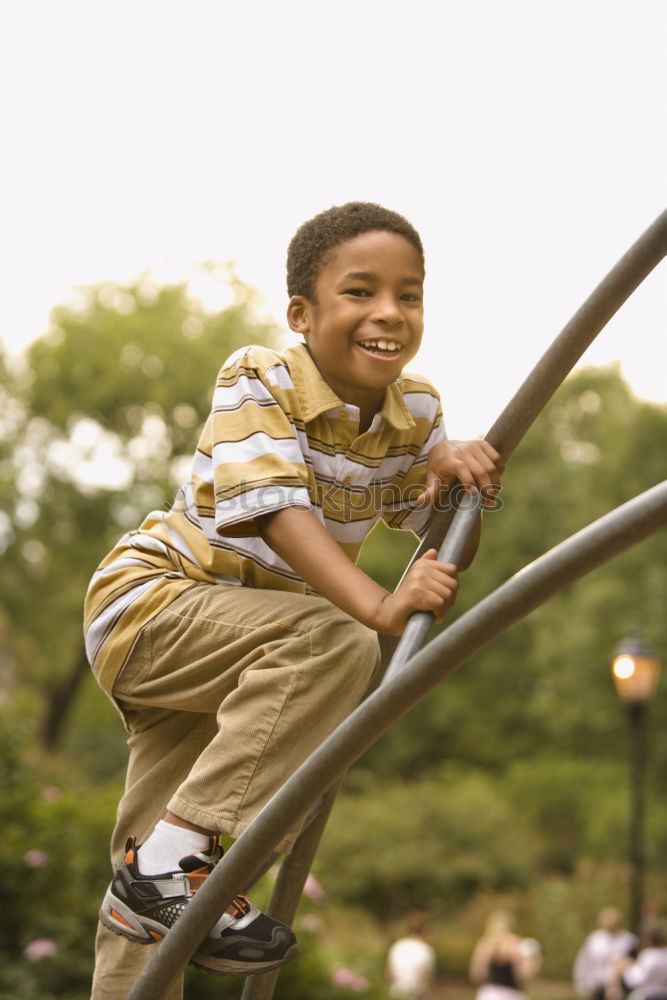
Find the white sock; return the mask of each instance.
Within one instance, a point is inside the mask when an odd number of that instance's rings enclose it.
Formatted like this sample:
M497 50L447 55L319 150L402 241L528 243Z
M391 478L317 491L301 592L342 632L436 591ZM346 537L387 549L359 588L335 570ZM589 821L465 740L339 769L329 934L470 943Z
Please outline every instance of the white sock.
M209 839L207 835L160 820L150 835L138 851L137 861L140 873L145 875L158 874L179 870L179 860L185 856L204 850L208 847Z

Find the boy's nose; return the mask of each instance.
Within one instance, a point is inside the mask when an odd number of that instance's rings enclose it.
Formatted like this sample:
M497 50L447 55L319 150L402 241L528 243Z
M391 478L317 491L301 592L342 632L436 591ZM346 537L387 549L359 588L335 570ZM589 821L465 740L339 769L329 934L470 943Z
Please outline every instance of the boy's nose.
M403 315L396 298L387 296L377 302L375 313L373 318L376 322L380 322L386 325L396 325L401 323L403 319Z

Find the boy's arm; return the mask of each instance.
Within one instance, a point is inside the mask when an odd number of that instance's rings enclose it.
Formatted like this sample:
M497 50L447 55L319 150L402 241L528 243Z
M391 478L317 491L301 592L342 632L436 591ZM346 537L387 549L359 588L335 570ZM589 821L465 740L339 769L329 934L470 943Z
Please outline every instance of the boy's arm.
M258 530L264 541L317 592L350 615L375 630L397 636L402 634L409 617L414 611L431 611L438 623L453 604L458 584L456 568L452 565L438 562L435 550L431 550L414 563L395 592L391 594L369 577L351 561L312 512L304 509L288 507L258 518Z

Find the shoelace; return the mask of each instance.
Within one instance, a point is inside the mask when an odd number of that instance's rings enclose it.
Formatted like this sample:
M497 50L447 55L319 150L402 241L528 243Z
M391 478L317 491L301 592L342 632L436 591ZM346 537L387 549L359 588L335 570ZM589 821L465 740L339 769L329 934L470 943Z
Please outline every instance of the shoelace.
M239 919L249 913L251 908L251 904L248 898L242 894L237 894L233 899L228 907L226 912L236 919Z

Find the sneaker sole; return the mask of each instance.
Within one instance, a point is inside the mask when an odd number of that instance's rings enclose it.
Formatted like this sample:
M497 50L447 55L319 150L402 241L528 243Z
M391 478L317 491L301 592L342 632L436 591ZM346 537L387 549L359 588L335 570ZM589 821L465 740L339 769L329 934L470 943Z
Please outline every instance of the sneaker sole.
M153 944L160 941L164 938L166 931L163 925L146 917L140 917L129 907L114 895L110 887L105 896L99 912L99 919L109 930L131 941L141 944Z
M280 959L263 962L246 962L230 959L217 959L213 956L196 954L191 959L190 964L203 971L223 976L246 976L264 973L283 966L295 958L298 953L298 946L295 942Z

